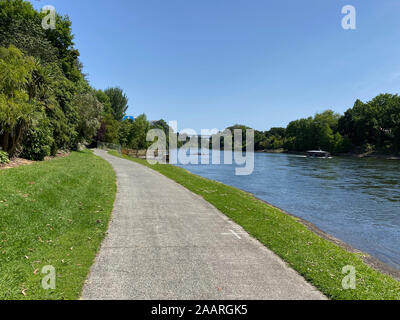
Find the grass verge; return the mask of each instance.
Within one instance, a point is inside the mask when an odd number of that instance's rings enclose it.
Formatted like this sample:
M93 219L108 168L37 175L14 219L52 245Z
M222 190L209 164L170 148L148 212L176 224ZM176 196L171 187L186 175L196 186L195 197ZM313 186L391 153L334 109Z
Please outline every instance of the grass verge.
M109 153L138 163L151 168L182 185L191 191L201 196L234 221L240 225L251 235L277 254L294 269L331 299L346 300L400 300L400 283L392 278L376 271L364 263L358 254L351 253L327 240L323 239L312 232L295 218L257 199L250 194L235 188L193 174L181 168L171 165L151 165L145 160L122 156L115 152L111 151ZM354 266L356 271L356 289L343 290L342 281L346 275L341 272L345 266Z
M111 166L104 160L89 151L73 153L68 157L0 171L0 299L79 299L86 278L107 229L116 193L115 175ZM50 265L56 269L56 290L44 290L41 283L46 274L42 274L42 267Z

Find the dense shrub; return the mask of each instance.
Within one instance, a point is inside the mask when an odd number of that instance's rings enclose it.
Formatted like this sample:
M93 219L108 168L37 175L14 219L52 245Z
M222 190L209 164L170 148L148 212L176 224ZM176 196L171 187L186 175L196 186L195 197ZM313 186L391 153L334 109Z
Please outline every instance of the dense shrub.
M44 117L38 120L37 120L35 124L31 126L25 135L23 142L23 151L21 155L24 158L32 160L41 161L47 156L51 154L53 143L54 145L54 140L52 136L52 132L49 120Z
M7 153L1 150L0 151L0 164L5 164L9 162L9 158Z

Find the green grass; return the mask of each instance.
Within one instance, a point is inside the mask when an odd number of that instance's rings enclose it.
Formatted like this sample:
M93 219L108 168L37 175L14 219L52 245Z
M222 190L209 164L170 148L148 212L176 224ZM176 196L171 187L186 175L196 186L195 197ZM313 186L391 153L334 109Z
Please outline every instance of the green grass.
M89 151L71 153L68 157L0 171L0 299L76 299L80 297L83 286L107 228L112 209L116 191L115 174L109 164ZM40 273L45 265L53 265L56 270L56 290L43 290L41 283L42 279L45 275Z
M321 238L309 230L295 218L257 199L250 194L235 188L192 174L184 169L169 165L149 165L147 161L123 156L111 151L110 154L131 160L151 168L182 185L193 192L201 196L242 227L251 235L277 254L306 279L313 284L331 299L349 300L392 299L400 300L400 283L388 276L382 274L367 266L357 254L351 253L327 240ZM356 290L346 290L342 288L342 281L345 275L342 274L342 268L348 265L354 266L356 270Z

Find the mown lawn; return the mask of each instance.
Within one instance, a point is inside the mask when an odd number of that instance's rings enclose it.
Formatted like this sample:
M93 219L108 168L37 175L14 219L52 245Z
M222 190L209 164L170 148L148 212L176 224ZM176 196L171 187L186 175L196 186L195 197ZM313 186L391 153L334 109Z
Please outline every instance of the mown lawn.
M234 221L239 224L251 235L277 254L292 267L318 288L331 299L350 300L361 300L400 299L400 283L388 276L382 274L367 266L357 254L351 253L329 241L323 239L312 232L294 218L267 204L257 199L250 194L235 188L192 174L186 170L172 165L149 165L147 161L123 156L125 158L149 167L177 182L193 192L201 196ZM354 266L356 270L356 289L345 290L342 286L342 281L345 276L341 271L346 265ZM121 156L115 152L109 152L116 156Z
M0 171L0 299L75 299L79 298L85 281L107 228L112 209L116 191L115 174L109 164L89 151L71 153L68 157ZM46 275L41 273L44 266L53 266L56 271L56 289L43 290L41 282Z

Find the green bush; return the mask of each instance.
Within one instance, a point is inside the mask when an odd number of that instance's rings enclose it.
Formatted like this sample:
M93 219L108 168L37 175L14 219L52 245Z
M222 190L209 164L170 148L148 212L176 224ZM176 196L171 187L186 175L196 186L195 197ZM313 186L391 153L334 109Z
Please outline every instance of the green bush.
M0 164L4 164L9 163L9 157L7 153L1 150L0 151Z
M369 143L365 143L362 147L363 153L371 153L375 151L375 147L374 145Z
M21 155L22 157L30 160L41 161L47 156L51 154L53 143L54 145L54 140L52 136L52 131L50 125L49 120L45 118L42 118L34 122L37 122L29 128L24 138L23 143L23 150Z

